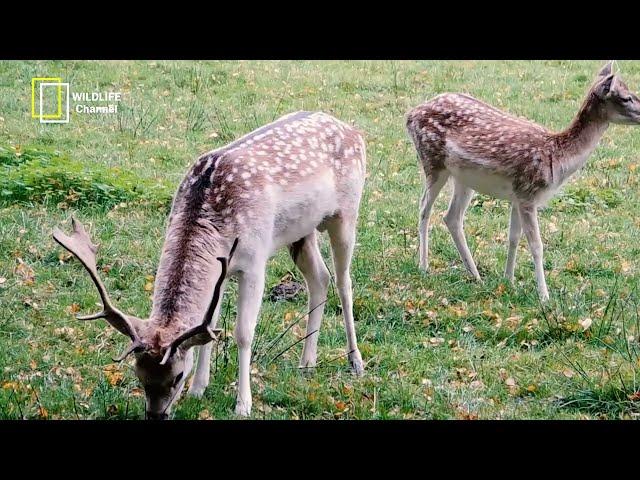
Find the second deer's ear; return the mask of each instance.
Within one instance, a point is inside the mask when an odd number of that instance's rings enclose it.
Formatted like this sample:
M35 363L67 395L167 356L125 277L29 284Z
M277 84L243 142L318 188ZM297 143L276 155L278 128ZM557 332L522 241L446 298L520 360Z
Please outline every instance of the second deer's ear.
M599 98L603 99L608 96L612 89L612 85L614 82L615 74L611 74L598 81L594 87L594 92Z
M598 76L603 77L609 76L609 75L613 74L613 61L609 61L599 72Z

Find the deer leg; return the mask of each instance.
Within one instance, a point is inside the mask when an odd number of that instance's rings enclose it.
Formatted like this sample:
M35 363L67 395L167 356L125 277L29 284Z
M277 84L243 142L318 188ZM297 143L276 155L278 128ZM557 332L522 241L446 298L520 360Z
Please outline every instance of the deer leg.
M237 402L235 411L236 415L246 416L250 415L252 404L250 381L251 348L263 295L265 279L264 263L251 270L243 272L239 277L238 284L238 314L234 333L238 349L239 370Z
M473 190L465 186L456 180L454 183L454 191L450 203L449 208L444 218L444 220L451 234L464 264L469 273L477 280L481 280L477 269L468 247L463 229L463 217L474 193Z
M356 215L349 219L339 217L330 222L327 228L330 239L337 287L342 307L347 340L347 346L348 356L352 370L358 375L363 375L364 367L361 354L358 348L354 323L352 304L352 284L350 276L350 266L355 240Z
M306 337L300 362L300 368L306 368L315 367L317 355L317 342L327 296L330 274L323 260L317 244L317 236L316 231L291 245L290 250L292 258L304 277L307 286L308 296L308 319L306 331Z
M522 226L517 206L515 202L511 205L511 214L510 223L508 253L505 271L505 275L509 282L513 283L517 251L518 246L522 235Z
M209 343L198 347L198 356L196 370L191 384L188 390L188 395L198 398L202 397L206 388L209 384L210 368L210 361L213 342Z
M536 206L528 204L519 204L518 207L523 230L528 242L533 259L539 296L542 301L547 301L549 297L543 266L543 247L540 235Z
M203 394L209 383L210 375L210 364L213 342L208 343L198 347L198 353L197 364L193 379L187 393L189 395L198 398L202 397ZM220 309L222 302L219 302L215 309L212 321L213 326L217 325ZM222 284L221 292L224 293L226 282Z
M438 195L448 179L449 173L443 169L439 171L433 171L430 175L426 176L423 194L421 199L419 225L419 237L420 245L419 249L420 261L419 265L422 270L428 271L428 255L429 233L429 224L432 208Z

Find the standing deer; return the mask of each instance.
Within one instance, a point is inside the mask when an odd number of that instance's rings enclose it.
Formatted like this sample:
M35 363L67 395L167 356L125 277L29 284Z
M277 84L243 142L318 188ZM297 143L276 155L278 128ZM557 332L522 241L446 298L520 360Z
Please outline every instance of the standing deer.
M99 292L104 308L101 313L79 318L83 320L102 318L131 339L130 347L116 360L121 361L131 353L135 353L135 371L145 390L147 419L166 419L179 396L194 364L193 346L199 347L196 370L188 393L200 398L208 384L212 344L221 332L216 326L227 274L238 277L237 320L234 333L238 348L239 373L236 414L246 416L251 413L250 367L251 347L263 295L267 260L281 247L288 246L292 257L305 279L309 296L309 316L300 367L315 367L318 338L330 276L319 251L316 230L329 232L337 287L343 311L349 361L354 372L361 376L364 366L357 344L352 310L351 259L354 247L356 224L366 168L366 150L362 135L347 124L321 112L299 112L282 117L226 146L200 156L180 185L174 198L155 282L151 317L146 321L124 314L113 305L96 270L96 248L81 224L74 219L72 236L67 236L58 229L52 234L55 240L79 259L89 273Z
M463 218L474 191L512 201L508 253L504 276L513 283L517 248L523 229L533 258L538 289L541 300L546 301L549 297L543 269L543 252L536 209L548 201L575 171L581 168L598 143L610 123L627 124L640 124L640 101L612 70L612 61L600 71L575 118L563 132L555 133L525 119L515 117L464 94L445 93L411 110L407 115L406 126L417 150L425 181L425 187L421 202L419 225L420 249L420 269L428 270L428 228L432 207L439 193L449 178L453 177L453 195L444 219L467 270L476 280L481 279L466 242L463 230Z

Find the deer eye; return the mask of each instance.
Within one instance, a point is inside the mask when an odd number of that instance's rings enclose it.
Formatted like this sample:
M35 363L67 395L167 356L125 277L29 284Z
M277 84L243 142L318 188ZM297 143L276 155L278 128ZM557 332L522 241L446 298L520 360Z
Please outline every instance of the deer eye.
M176 377L173 384L174 387L179 383L183 376L183 372L180 372Z

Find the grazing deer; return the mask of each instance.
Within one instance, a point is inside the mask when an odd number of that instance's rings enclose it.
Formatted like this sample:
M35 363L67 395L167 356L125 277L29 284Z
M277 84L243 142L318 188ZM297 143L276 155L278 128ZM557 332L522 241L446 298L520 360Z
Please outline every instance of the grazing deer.
M523 229L533 258L539 295L543 301L549 298L543 267L543 252L536 209L547 202L575 171L581 168L598 143L610 123L627 124L640 124L640 101L613 71L611 61L601 70L589 91L576 117L564 131L555 133L525 119L515 117L464 94L444 93L408 112L406 122L407 128L416 148L425 179L425 187L421 202L419 225L420 249L420 268L428 270L428 226L433 203L450 176L454 179L453 195L444 219L467 270L476 280L481 279L463 234L463 216L475 191L512 201L508 253L505 275L513 283L517 248Z
M147 418L165 419L181 392L194 363L193 346L199 346L198 362L189 394L200 397L208 385L212 344L221 332L216 326L227 274L238 277L237 320L234 333L238 347L239 373L236 414L246 416L251 412L250 369L251 347L264 289L266 261L281 247L288 246L292 257L305 279L309 296L309 316L300 367L312 367L316 364L318 336L330 279L317 244L316 230L328 232L332 249L337 287L343 310L349 361L356 374L363 374L363 362L357 345L352 308L350 264L354 246L356 223L366 167L366 151L362 135L346 124L322 112L298 112L284 117L198 159L180 185L174 198L155 282L151 317L146 321L124 314L112 304L96 269L96 248L79 222L73 221L73 233L69 237L56 228L53 234L55 240L77 257L88 271L99 292L104 308L103 312L79 319L88 320L102 318L131 339L131 344L118 361L133 352L136 360L135 371L145 390Z

